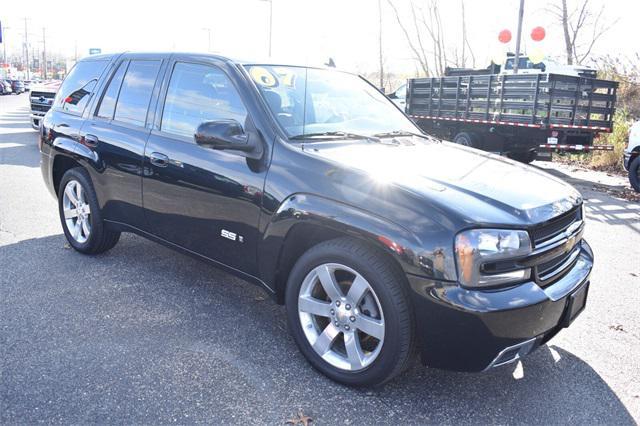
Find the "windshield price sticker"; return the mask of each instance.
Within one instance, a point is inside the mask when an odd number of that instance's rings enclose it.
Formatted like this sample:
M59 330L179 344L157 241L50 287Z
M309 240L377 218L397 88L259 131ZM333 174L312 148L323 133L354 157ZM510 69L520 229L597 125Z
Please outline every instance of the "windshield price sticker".
M255 83L259 85L264 87L271 88L276 87L278 84L277 80L273 74L269 70L264 67L252 67L250 70L250 74Z

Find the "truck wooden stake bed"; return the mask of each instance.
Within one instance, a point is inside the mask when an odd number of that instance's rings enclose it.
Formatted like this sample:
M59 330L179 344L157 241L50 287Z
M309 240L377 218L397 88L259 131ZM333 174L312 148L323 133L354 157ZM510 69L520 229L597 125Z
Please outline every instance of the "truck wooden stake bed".
M412 79L408 80L406 111L424 131L442 138L481 149L508 155L513 158L527 163L535 159L551 159L551 151L576 152L614 149L608 145L595 145L594 140L600 132L612 132L618 82L582 77L540 73L516 75L475 75Z

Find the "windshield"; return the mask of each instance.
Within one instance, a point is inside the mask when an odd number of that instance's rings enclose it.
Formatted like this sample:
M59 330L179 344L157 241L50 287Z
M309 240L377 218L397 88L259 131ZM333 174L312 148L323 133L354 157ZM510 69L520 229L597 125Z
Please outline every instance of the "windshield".
M246 67L276 119L290 137L323 133L363 135L369 136L377 134L393 132L421 133L421 131L380 92L358 76L339 71L309 68L260 65L253 65Z
M545 66L543 62L538 63L536 64L530 61L528 57L520 57L518 63L518 69L539 69L544 70ZM508 58L505 64L505 69L509 70L513 70L515 61L515 58Z

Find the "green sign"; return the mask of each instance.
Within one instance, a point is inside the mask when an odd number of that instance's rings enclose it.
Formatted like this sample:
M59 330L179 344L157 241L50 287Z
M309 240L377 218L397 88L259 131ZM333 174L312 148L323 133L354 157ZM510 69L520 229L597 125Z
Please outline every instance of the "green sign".
M101 52L101 48L90 48L89 50L89 54L91 55L100 54Z

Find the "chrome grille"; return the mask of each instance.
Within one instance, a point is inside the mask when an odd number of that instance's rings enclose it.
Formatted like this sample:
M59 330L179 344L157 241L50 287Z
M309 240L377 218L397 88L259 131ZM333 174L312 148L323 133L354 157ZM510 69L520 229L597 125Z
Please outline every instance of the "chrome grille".
M32 91L30 95L30 100L31 108L32 112L38 112L45 113L51 108L53 100L55 93L47 92Z
M31 98L38 98L43 97L47 99L52 99L55 97L55 93L51 92L44 92L36 91L32 91L30 94Z
M581 206L577 206L565 213L542 224L533 229L532 234L533 241L535 246L539 246L546 241L551 239L565 231L568 227L578 220L582 220Z
M52 107L49 105L45 105L32 103L31 107L32 111L42 112L46 112Z
M543 287L550 285L564 276L576 262L580 251L580 243L583 227L581 206L577 206L571 210L536 227L531 232L535 249L542 251L556 249L564 246L569 239L574 238L576 244L566 251L561 251L558 255L539 264L534 267L534 276L537 284ZM567 238L566 234L568 230L571 235Z

